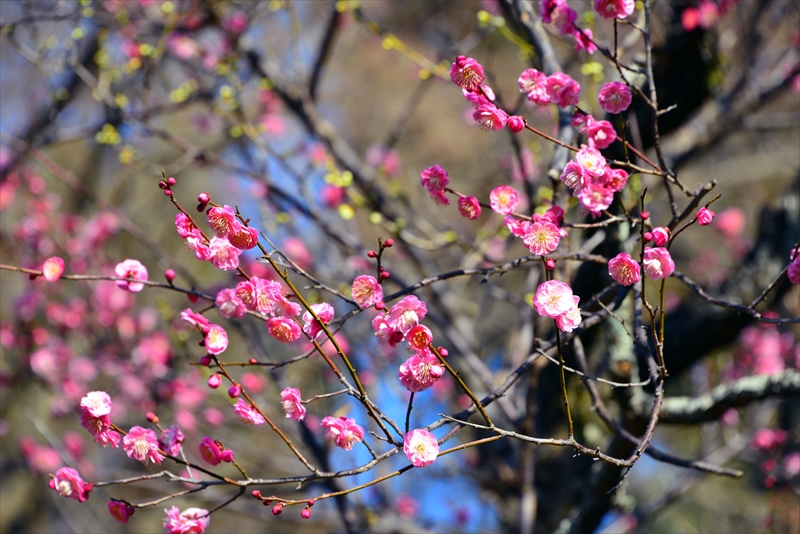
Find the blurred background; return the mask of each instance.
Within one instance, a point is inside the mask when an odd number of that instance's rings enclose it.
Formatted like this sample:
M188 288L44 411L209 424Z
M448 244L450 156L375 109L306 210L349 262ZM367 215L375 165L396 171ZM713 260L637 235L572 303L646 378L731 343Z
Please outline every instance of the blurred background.
M220 204L236 205L287 259L292 278L310 302L331 302L339 319L355 307L323 287L348 295L354 277L375 272L365 253L390 236L398 244L384 254L387 296L421 280L458 269L492 268L529 254L488 209L477 222L461 218L455 205L438 207L418 183L420 170L438 164L449 170L452 189L485 200L498 185L512 185L521 195L520 213L542 213L554 203L566 208L569 223L591 222L553 177L553 144L530 133L484 132L472 119L472 107L448 78L449 65L461 53L481 61L499 104L552 136L560 131L555 107L530 107L516 85L524 68L545 69L528 33L534 25L551 44L562 69L582 84L580 109L604 119L596 93L619 74L600 52L588 56L550 25L525 24L525 2L171 1L140 0L16 1L0 2L0 263L36 269L51 255L66 259L66 273L112 275L114 264L131 257L143 262L156 282L169 267L179 274L174 284L212 296L238 279L192 258L174 229L175 208L157 187L163 169L177 180L176 199L190 211L203 190ZM115 522L105 509L109 497L142 504L185 488L163 480L96 488L85 504L61 498L47 487L47 474L69 465L93 482L159 472L156 466L142 467L119 450L100 449L80 426L78 404L87 391L106 390L114 400L113 420L123 428L146 424L144 413L154 410L164 426L180 424L188 460L200 462L196 446L205 434L222 440L252 477L273 478L305 474L305 469L269 429L245 427L235 419L225 389L209 390L196 337L177 316L183 308L206 309L179 293L151 288L134 295L109 282L48 282L0 269L0 532L161 532L164 507L217 507L236 493L221 486L138 510L127 526ZM278 517L246 495L212 515L208 532L316 531L439 532L541 531L800 532L800 413L796 385L792 396L723 402L702 422L666 417L656 430L653 446L685 459L699 459L745 472L740 480L664 464L644 455L617 492L606 494L622 474L562 448L535 447L507 439L446 456L432 465L339 499L320 501L307 521L292 507ZM665 156L689 190L715 180L715 223L687 230L671 250L678 269L712 295L734 303L751 303L784 268L800 236L800 8L786 1L659 1L652 5L653 62L660 107L678 106L658 119ZM529 303L541 275L538 261L529 261L499 276L454 276L414 292L429 305L426 323L479 398L495 389L534 352L535 339L550 339L552 326L533 313ZM800 363L798 324L766 328L744 314L705 303L685 283L667 279L666 397L698 397L750 375L795 376ZM257 360L267 365L233 367L235 376L307 456L327 471L358 467L372 458L361 446L348 453L326 444L319 422L326 415L348 415L373 431L362 405L343 395L314 401L303 424L283 418L279 391L296 386L306 399L341 388L317 354L288 365L274 365L309 353L309 343L279 344L257 320L227 321L212 309L207 315L230 333L226 362ZM540 357L489 411L499 426L541 437L566 436L557 367ZM371 397L388 415L402 424L409 400L396 375L408 353L380 346L369 323L377 312L369 310L342 323L337 335ZM647 378L629 340L613 320L580 333L591 374L622 382ZM586 445L612 451L617 440L596 415L583 381L571 375L568 384L577 436ZM471 403L447 376L414 400L412 427L422 427ZM408 464L399 454L364 474L323 482L258 487L263 492L301 499L362 484ZM653 394L651 389L599 385L612 415L633 432L641 428ZM572 229L557 252L617 253L630 228ZM603 266L562 261L556 273L573 284L585 311L594 311L591 297L611 282ZM631 207L645 186L653 225L665 225L672 218L664 188L656 177L633 175L621 199ZM783 317L800 317L800 292L784 278L757 309ZM653 157L652 115L640 101L625 116L631 141ZM600 46L613 47L615 27L594 15L589 2L569 2ZM640 31L622 23L618 37L623 62L641 66L645 50ZM253 251L244 254L247 273L276 277ZM466 428L444 447L487 436ZM631 21L644 28L644 6L638 1ZM233 478L239 474L226 463L217 471ZM386 445L367 434L371 445L383 452ZM691 199L677 192L681 211ZM573 145L586 141L571 130ZM569 347L566 364L577 365Z

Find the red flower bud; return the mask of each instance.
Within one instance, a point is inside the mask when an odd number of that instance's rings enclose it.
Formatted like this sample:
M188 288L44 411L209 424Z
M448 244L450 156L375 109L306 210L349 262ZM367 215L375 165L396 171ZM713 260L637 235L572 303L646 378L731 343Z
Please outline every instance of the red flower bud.
M374 305L374 308L379 311L383 310L387 307L386 306L384 302L379 302Z
M393 246L394 244L394 243L393 239L388 239L383 243L383 247L385 248L389 248Z
M198 296L193 294L188 294L187 297L190 302L195 303L197 302L198 298Z
M642 220L646 220L649 218L649 214L647 211L643 211L642 210L641 215Z
M445 358L449 355L449 351L446 348L442 347L438 347L438 349L437 349L440 355L444 358Z
M170 189L166 189L165 188L164 193L166 196L170 196L172 195L172 191Z
M172 282L176 277L176 273L175 271L171 269L167 269L164 274L166 279L168 283L172 283Z
M162 190L167 188L167 184L165 182L161 181L158 185L161 190L162 188Z
M370 258L375 258L378 256L377 252L371 250L367 252L367 256Z
M237 398L241 395L242 391L241 387L238 385L234 384L228 389L228 393L229 397L233 398Z
M652 240L653 238L653 234L650 232L648 231L643 233L643 235L645 242L648 242Z
M207 355L200 358L200 364L207 367L211 365L212 359L210 356Z
M256 359L254 358L250 358L249 361L250 364L255 365L258 363Z
M255 498L261 498L261 493L260 491L256 489L257 490L252 490L251 495Z
M198 202L206 204L210 202L211 198L209 194L204 192L198 195Z
M311 510L308 508L306 508L302 510L301 513L302 518L306 519L310 518L311 514Z
M217 389L221 384L221 378L219 374L214 374L209 377L207 382L209 387L212 389Z
M158 416L154 413L152 412L147 412L146 417L148 421L154 424L158 424L159 420Z
M272 511L273 515L277 516L281 514L283 508L283 504L282 503L278 503L273 507Z
M552 271L556 266L556 262L555 260L551 258L547 258L545 262L545 265L546 269Z
M170 186L172 186L176 185L176 179L173 177L169 177L167 180L167 184Z
M391 276L389 272L387 271L382 271L380 275L381 280L383 280L387 279Z

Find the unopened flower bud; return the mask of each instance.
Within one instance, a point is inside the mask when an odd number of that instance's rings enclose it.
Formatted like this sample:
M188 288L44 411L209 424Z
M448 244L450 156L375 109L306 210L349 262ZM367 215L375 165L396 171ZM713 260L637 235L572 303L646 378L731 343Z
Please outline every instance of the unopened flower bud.
M646 243L653 239L653 235L651 232L647 231L648 232L644 232L643 237Z
M508 121L507 124L510 130L515 133L519 132L525 128L525 122L523 118L519 116L511 116Z
M394 244L394 243L393 239L388 239L383 243L383 247L386 248L391 248Z
M169 177L167 180L167 184L170 186L172 186L176 185L176 179L173 177Z
M301 513L302 518L306 519L310 518L311 514L311 510L310 508L306 508L302 510Z
M309 499L307 502L308 507L312 507L315 503L315 499L311 498L313 499Z
M389 272L387 271L382 271L380 275L381 280L383 280L387 279L391 276Z
M162 188L162 190L167 188L167 184L165 182L161 181L158 185L161 190Z
M277 516L281 514L283 508L283 504L282 503L278 503L273 507L272 511L273 515Z
M204 347L205 345L205 340L200 340L198 343L199 346Z
M252 365L256 365L258 363L256 359L254 358L250 358L248 362Z
M258 490L252 490L251 493L252 497L257 498L261 498L261 492Z
M165 188L164 193L166 196L170 196L172 195L172 191L170 189L166 189Z
M212 389L217 389L221 384L221 378L219 374L214 374L209 377L207 382L209 387Z
M29 276L29 280L33 281L34 280L38 277L38 274L32 273L30 273Z
M221 451L221 460L224 462L229 463L233 462L234 458L234 454L232 450L228 449L224 449L226 450Z
M193 294L187 294L187 297L190 302L195 303L197 302L198 298L198 296Z
M149 422L154 424L158 424L159 420L158 416L154 413L152 412L148 412L147 411L146 418Z
M200 358L200 364L207 367L211 365L212 360L211 356L207 355Z
M649 214L647 211L643 211L642 210L641 215L642 220L646 220L649 218Z
M210 202L211 198L209 194L204 192L198 195L198 202L206 204Z
M167 269L164 274L166 281L171 284L176 277L176 273L175 271L171 269Z
M196 211L200 213L201 213L206 210L207 205L202 203L199 203L196 207Z
M445 358L449 355L449 351L446 348L442 347L438 347L438 349L437 349L440 355L444 358Z
M374 305L374 308L379 311L383 310L387 307L386 306L384 302L379 302Z
M552 271L556 266L556 262L555 260L551 258L547 258L545 262L545 266L547 270Z
M375 258L378 256L377 252L371 250L367 252L367 256L370 258Z
M271 500L265 500L261 502L263 506L267 506L271 505Z
M228 389L228 393L229 397L233 398L237 398L241 395L242 391L241 387L238 385L234 384Z

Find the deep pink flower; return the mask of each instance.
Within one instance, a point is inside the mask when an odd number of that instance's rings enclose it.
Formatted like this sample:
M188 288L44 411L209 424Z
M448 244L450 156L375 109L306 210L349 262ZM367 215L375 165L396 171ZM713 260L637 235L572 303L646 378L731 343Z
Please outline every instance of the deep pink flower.
M93 416L87 411L82 411L81 418L81 425L93 436L96 443L104 447L110 444L116 449L119 445L121 437L119 433L110 429L111 421L108 415L97 417Z
M560 330L567 333L572 331L581 323L582 319L580 308L576 307L580 297L574 296L573 299L576 304L575 306L565 313L556 318L556 324Z
M491 191L490 196L490 204L493 211L505 215L513 213L519 201L518 193L510 186L498 186Z
M363 275L355 278L351 289L351 293L353 298L359 307L363 308L367 308L383 300L383 293L382 288L378 280L371 276Z
M458 201L458 208L461 215L470 220L475 220L481 215L481 207L477 198L473 196L461 196Z
M408 295L391 308L389 316L389 326L393 329L400 332L404 335L412 328L418 324L423 320L427 313L427 307L425 303L413 295Z
M210 259L211 255L211 251L208 245L205 241L199 229L198 228L194 228L191 233L185 240L186 245L199 261L206 261Z
M641 270L639 264L631 258L629 254L622 252L610 260L608 266L609 273L614 280L623 285L628 286L638 282L641 278Z
M116 265L115 270L116 275L121 278L130 278L134 280L147 281L148 277L148 272L145 266L141 264L138 260L128 259ZM121 288L131 292L139 292L146 286L137 282L130 282L126 280L119 280L115 283Z
M532 223L529 220L519 219L508 214L504 219L504 224L511 232L515 236L523 238L528 232Z
M265 418L252 406L242 398L238 397L237 403L233 408L235 413L239 418L239 419L246 424L256 426L263 424L266 422Z
M788 268L787 274L789 279L791 283L795 284L800 285L800 254L790 264Z
M422 351L414 354L399 367L398 376L403 387L412 392L418 392L423 391L429 388L444 375L445 368L431 351Z
M543 316L555 318L568 312L575 306L576 302L572 290L566 283L556 280L550 280L539 285L534 296L533 303L536 312Z
M355 419L343 417L335 418L327 415L321 422L321 425L327 428L325 436L327 440L333 442L338 446L349 452L356 443L363 441L364 435L364 429L355 422Z
M547 92L547 75L534 69L527 69L521 73L518 79L518 84L520 92L524 93L528 100L538 105L545 105L550 102L550 98Z
M233 246L226 238L215 236L211 240L209 244L210 255L209 259L214 266L218 269L227 271L236 269L239 265L239 256L243 251Z
M588 115L585 125L581 131L586 133L590 147L601 149L608 148L616 139L616 132L613 126L609 121L603 120L597 121L592 117Z
M631 91L625 83L617 81L607 83L602 87L598 96L598 100L601 106L607 113L618 114L624 111L630 106L632 99L632 95Z
M577 28L572 32L576 42L575 47L575 51L585 50L590 56L597 50L597 46L593 43L593 34L591 29L585 29L581 30Z
M580 91L580 85L568 75L561 72L557 72L547 78L546 89L548 95L551 102L561 107L566 107L578 104Z
M643 264L646 276L654 280L665 279L671 275L675 269L675 265L668 250L662 247L655 248L645 248Z
M207 463L214 466L218 465L222 460L222 449L211 437L205 436L202 439L199 445L199 452L202 459Z
M285 317L272 317L267 320L266 325L269 333L276 339L284 343L288 343L293 342L300 338L302 330L298 324L292 319Z
M178 424L173 424L166 430L162 434L159 444L160 447L163 451L172 456L176 456L180 454L181 446L185 438Z
M226 205L223 207L212 207L207 212L207 220L208 224L214 231L216 236L222 238L226 237L233 231L236 224L239 224L236 218L234 210L231 206Z
M734 239L739 237L743 234L746 224L746 216L744 211L740 208L735 206L723 210L719 215L715 228L726 237L730 239Z
M215 324L210 324L206 333L205 334L205 347L208 353L214 355L220 354L226 350L229 342L227 334L223 327Z
M195 228L188 216L181 212L176 215L175 221L175 225L178 232L180 236L184 239L192 235L193 231Z
M420 181L423 187L430 193L441 192L449 185L449 176L446 170L442 166L436 165L423 170L420 175Z
M449 206L450 202L444 191L439 191L437 192L430 193L431 197L438 206Z
M582 188L588 179L587 174L579 163L574 160L570 160L565 167L560 177L561 181L568 187L574 191Z
M486 86L481 86L481 92L471 92L465 89L462 89L462 93L467 101L471 103L474 108L480 107L482 105L491 105L494 99L494 94L490 88ZM485 87L487 91L483 91Z
M778 447L783 444L786 438L786 431L781 429L775 430L766 428L762 428L757 430L751 442L751 446L757 450L763 452L768 452L770 449Z
M94 417L100 417L110 415L112 408L112 401L110 397L106 392L100 391L93 391L86 394L86 396L81 399L80 405L82 410L87 412Z
M123 448L128 456L146 464L148 460L160 465L164 457L159 451L158 439L156 433L152 430L143 428L138 426L133 426L123 440Z
M605 186L613 192L619 192L627 185L629 174L623 169L617 169L607 166L601 181L605 182Z
M418 324L409 330L406 336L406 338L412 350L417 351L422 351L426 350L432 341L432 333L426 326Z
M715 217L715 212L712 211L705 207L703 207L698 210L697 215L697 220L700 225L703 226L709 225Z
M313 319L312 315L308 311L303 314L304 325L303 330L312 339L316 339L323 330L317 321ZM327 324L334 316L334 308L328 303L311 304L311 307L323 324Z
M616 18L621 20L626 18L632 14L634 9L635 4L634 0L595 0L594 5L595 11L601 16L605 18Z
M248 22L248 17L246 13L240 10L236 10L229 13L223 17L222 22L223 28L235 34L240 34L246 29Z
M526 246L533 254L542 256L550 253L557 249L560 239L560 233L557 226L547 221L537 221L532 224L524 238L524 242Z
M303 405L301 395L299 389L287 387L281 393L281 404L286 414L286 417L294 420L301 421L306 417L306 409Z
M654 243L659 247L663 247L669 240L670 235L670 231L668 227L656 227L651 232L653 239Z
M583 206L593 213L598 213L608 208L613 201L613 190L612 190L597 183L593 183L582 189L578 192L577 196Z
M418 468L425 467L434 463L439 453L439 446L436 437L428 431L423 429L414 429L406 434L404 440L404 452L413 465Z
M136 509L127 502L113 499L111 499L107 505L108 510L111 516L120 523L126 524L134 513Z
M53 256L49 258L43 263L42 268L43 277L48 281L51 282L57 281L62 275L65 269L65 263L62 258Z
M215 303L221 315L228 319L235 318L237 319L242 318L247 310L244 303L237 295L234 289L226 288L219 291L215 299Z
M474 91L479 88L485 78L484 69L475 59L463 56L458 56L456 60L452 65L450 71L451 80L458 86L469 91Z
M210 518L207 510L199 508L189 508L182 512L175 506L169 509L165 509L167 516L163 523L167 534L203 534L210 522Z
M188 309L183 310L180 315L181 319L187 322L192 325L197 325L204 329L212 323L202 315L195 312L189 308Z
M253 248L258 244L259 234L258 230L252 227L248 227L241 225L234 227L234 231L227 236L229 243L234 247L241 250L249 250Z
M93 484L85 482L74 468L62 467L56 472L54 476L49 482L49 487L54 490L61 496L71 498L80 502L85 502L93 488Z
M607 167L605 158L602 155L597 149L592 147L582 146L575 156L575 160L583 169L584 173L595 178L599 178L603 176Z
M388 316L378 315L372 321L372 326L375 331L374 335L376 336L383 345L394 347L403 339L403 334L394 330L389 323Z
M577 13L568 6L565 0L553 0L553 8L551 12L551 21L558 29L561 35L571 34L573 31L575 21L577 17Z
M489 130L497 131L503 129L508 121L509 118L507 113L493 104L482 104L473 113L473 119L481 126Z
M520 116L511 116L508 120L507 124L510 130L515 133L519 132L525 128L525 119Z
M344 201L345 195L345 189L336 185L326 184L320 192L320 201L323 206L330 208L334 208L340 205Z

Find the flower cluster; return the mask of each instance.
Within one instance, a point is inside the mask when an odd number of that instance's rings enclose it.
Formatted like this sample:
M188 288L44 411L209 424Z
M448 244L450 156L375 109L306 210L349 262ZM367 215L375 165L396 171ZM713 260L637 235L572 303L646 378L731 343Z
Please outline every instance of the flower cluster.
M608 208L613 201L614 193L622 190L627 185L628 173L622 169L614 169L608 166L605 159L595 147L583 146L578 152L573 160L568 161L559 179L573 191L573 196L577 197L583 207L595 215Z
M89 393L81 399L80 405L81 409L81 425L93 436L96 443L104 447L110 444L115 448L119 446L121 438L119 433L111 429L111 422L110 415L112 407L112 402L110 397L107 393L100 391L89 392Z
M210 521L209 513L207 510L199 508L189 508L182 512L175 506L169 509L165 509L167 516L163 523L167 534L202 534L208 526Z
M227 206L221 207L210 207L207 212L207 223L214 231L215 235L209 240L204 235L192 222L188 216L181 212L176 215L175 224L179 235L184 238L187 246L199 261L209 261L217 268L223 270L233 270L239 267L239 257L243 251L254 248L258 242L258 231L239 222L232 207Z
M556 280L550 280L539 285L535 293L533 303L535 311L541 315L555 319L559 329L564 332L572 332L581 322L582 318L578 307L579 297L573 294L571 288L566 283Z
M189 308L182 311L180 315L181 319L194 326L198 327L204 336L204 347L209 354L218 355L225 351L228 346L228 338L227 333L224 328L219 325L212 323L202 315L193 311Z
M520 74L518 81L518 85L520 92L524 93L528 101L540 106L553 103L561 107L573 106L578 104L581 88L578 82L562 72L557 72L550 76L533 69L527 69Z

